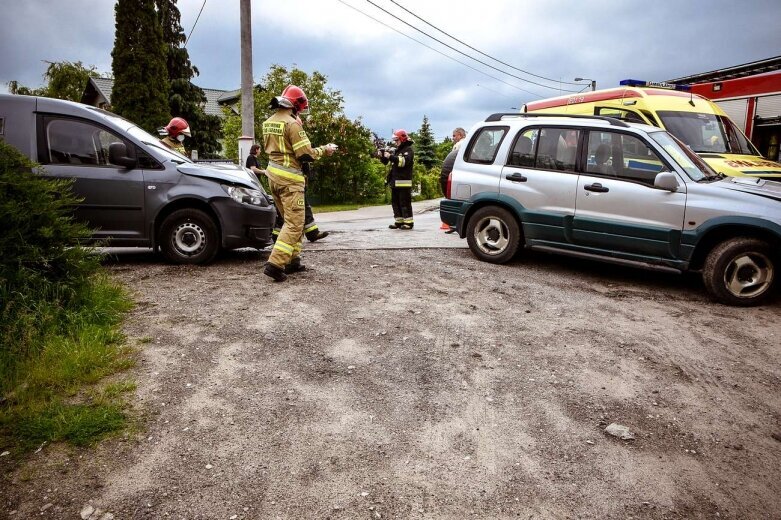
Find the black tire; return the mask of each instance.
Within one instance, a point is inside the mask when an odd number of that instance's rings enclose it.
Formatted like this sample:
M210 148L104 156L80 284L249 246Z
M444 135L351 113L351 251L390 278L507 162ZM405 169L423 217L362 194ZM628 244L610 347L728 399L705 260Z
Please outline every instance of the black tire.
M467 226L466 238L469 246L474 255L483 261L500 264L510 261L515 255L519 247L521 235L518 222L508 210L495 206L488 206L479 209L470 217Z
M175 211L165 218L160 229L159 245L165 257L172 262L182 264L205 264L213 260L219 250L220 245L218 228L213 219L206 212L196 209L188 208Z
M778 260L767 242L754 238L731 238L713 248L706 258L702 275L706 289L719 302L735 306L749 306L758 305L770 296L775 280Z

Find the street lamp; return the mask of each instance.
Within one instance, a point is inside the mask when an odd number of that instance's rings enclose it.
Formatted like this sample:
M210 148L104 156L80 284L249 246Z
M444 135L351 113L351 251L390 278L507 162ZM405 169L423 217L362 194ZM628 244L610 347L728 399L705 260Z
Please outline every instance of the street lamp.
M596 80L594 80L587 78L576 77L575 79L574 77L574 81L590 81L591 90L594 91L596 90Z

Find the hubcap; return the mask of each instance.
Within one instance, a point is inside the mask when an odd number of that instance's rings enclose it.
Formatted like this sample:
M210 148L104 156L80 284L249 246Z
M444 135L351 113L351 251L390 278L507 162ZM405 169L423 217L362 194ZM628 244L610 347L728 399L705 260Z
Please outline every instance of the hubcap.
M186 222L181 224L174 230L173 241L175 247L183 256L194 256L204 249L206 245L206 236L204 230L194 222Z
M475 228L474 235L475 241L480 250L484 253L490 255L496 255L500 254L505 250L509 243L509 232L508 228L503 221L495 217L485 217L478 222Z
M743 298L755 297L766 291L772 285L774 274L773 265L769 258L760 253L753 252L743 254L734 258L727 267L724 274L724 283L728 291L735 296Z

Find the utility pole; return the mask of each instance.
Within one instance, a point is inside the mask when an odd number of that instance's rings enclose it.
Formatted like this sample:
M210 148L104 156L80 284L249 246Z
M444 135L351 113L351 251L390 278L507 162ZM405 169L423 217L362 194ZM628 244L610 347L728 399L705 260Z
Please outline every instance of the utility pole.
M254 141L254 104L252 58L251 11L251 0L240 0L240 28L241 50L241 100L242 136L238 139L239 153L239 164L243 166L244 162L249 154L249 150Z

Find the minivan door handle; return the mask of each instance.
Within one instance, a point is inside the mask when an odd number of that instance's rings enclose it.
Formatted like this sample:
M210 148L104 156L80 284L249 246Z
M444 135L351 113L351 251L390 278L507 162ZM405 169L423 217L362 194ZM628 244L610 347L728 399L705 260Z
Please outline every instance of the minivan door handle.
M602 193L609 192L609 188L602 186L601 183L592 183L594 184L589 184L584 186L585 191L597 192Z
M507 174L505 178L508 180L515 182L525 182L529 179L523 175L517 172L511 174Z

